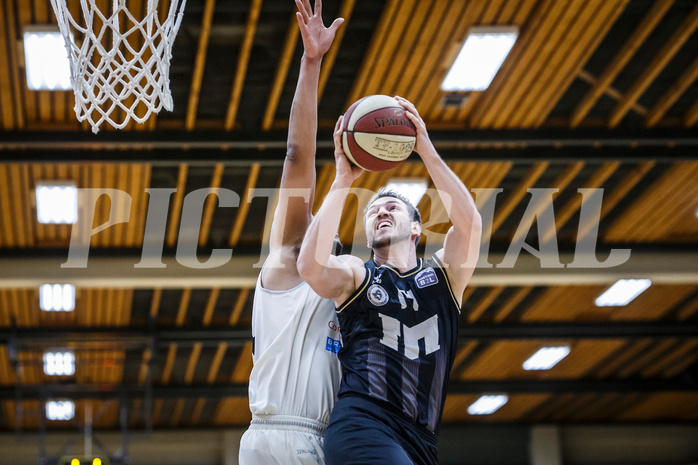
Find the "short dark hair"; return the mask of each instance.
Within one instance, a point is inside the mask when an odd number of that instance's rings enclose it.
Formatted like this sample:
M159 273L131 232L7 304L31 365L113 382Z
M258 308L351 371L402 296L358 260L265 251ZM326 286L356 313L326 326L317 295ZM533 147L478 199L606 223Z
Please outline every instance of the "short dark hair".
M391 197L396 198L400 200L407 206L408 212L412 215L413 219L412 221L415 221L421 224L421 217L420 213L414 205L410 201L407 197L403 195L396 191L383 187L372 197L367 206L364 210L364 215L373 203L377 200L381 198L387 197Z
M370 199L367 206L364 210L364 229L366 226L366 213L372 204L378 199L386 197L393 197L403 202L406 206L408 210L408 214L412 214L412 222L418 222L421 226L421 216L419 211L410 201L407 197L394 190L383 187ZM421 235L415 239L415 245L418 245L421 237Z

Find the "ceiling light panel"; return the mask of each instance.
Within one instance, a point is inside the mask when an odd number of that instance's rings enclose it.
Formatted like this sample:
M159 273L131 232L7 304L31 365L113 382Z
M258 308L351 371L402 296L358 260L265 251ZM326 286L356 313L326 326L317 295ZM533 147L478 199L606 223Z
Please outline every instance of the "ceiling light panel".
M471 415L487 415L495 412L508 402L508 395L483 395L481 397L468 407L467 412Z
M570 353L570 348L567 346L558 346L556 347L544 347L540 349L523 363L523 370L548 370L552 368Z
M75 359L74 355L71 351L61 350L53 350L55 351L45 352L43 356L44 368L44 373L50 376L72 376L75 372Z
M391 190L399 193L406 197L411 202L413 206L417 206L427 190L428 184L426 180L421 178L392 178L387 184L385 188L387 190Z
M31 90L67 90L72 89L69 58L64 39L57 27L45 26L25 27L23 36L26 70L27 87Z
M625 306L651 286L651 280L647 279L621 279L612 286L595 300L595 304L600 307L605 306Z
M504 26L500 27L471 27L463 45L454 63L445 78L441 86L442 91L481 91L486 89L490 84L506 58L518 37L518 28L514 26Z
M76 223L78 218L78 198L77 189L75 185L71 183L51 183L41 182L36 187L37 216L39 223L70 224Z
M73 402L68 400L55 400L53 401L48 401L46 404L46 415L47 419L52 420L56 420L60 421L65 420L69 420L73 418L75 413L75 408Z
M72 311L75 307L75 286L68 284L45 284L40 287L40 309L46 311Z

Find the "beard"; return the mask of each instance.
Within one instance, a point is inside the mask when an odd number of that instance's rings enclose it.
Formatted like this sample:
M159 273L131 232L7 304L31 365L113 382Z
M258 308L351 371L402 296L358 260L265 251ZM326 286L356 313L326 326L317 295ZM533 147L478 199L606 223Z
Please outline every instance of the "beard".
M393 244L395 244L403 240L411 240L411 231L407 227L390 235L379 238L381 239L376 239L375 236L369 241L369 247L372 249L377 249L381 248L388 247Z

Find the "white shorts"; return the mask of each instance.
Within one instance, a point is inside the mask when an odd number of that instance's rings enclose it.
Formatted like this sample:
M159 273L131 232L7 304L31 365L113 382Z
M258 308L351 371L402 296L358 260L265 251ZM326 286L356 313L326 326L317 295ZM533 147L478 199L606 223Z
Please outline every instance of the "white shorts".
M275 415L262 418L254 418L249 428L241 438L239 453L239 465L325 465L324 446L324 436L326 425L306 418Z

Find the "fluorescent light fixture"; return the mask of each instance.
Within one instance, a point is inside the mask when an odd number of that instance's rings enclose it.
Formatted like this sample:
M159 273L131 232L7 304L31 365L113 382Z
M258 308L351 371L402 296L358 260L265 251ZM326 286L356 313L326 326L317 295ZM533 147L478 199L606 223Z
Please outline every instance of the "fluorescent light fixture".
M533 355L523 363L524 370L549 370L558 363L570 353L570 348L567 346L559 346L557 347L544 347L540 349Z
M58 400L54 401L48 401L46 404L46 415L47 419L52 420L69 420L73 418L75 413L75 408L73 402L68 400Z
M40 308L45 311L72 311L75 307L75 286L68 284L45 284L40 287Z
M29 26L24 29L24 45L27 83L29 90L67 90L72 89L69 58L64 39L57 27L45 26Z
M487 415L495 412L505 404L508 402L508 395L484 395L468 407L467 412L471 415Z
M56 350L49 352L45 352L43 356L44 368L44 373L50 376L72 376L75 372L75 359L74 355L71 351L61 350Z
M403 195L416 207L426 191L428 184L425 179L417 178L392 178L385 187L386 190L392 190Z
M514 26L490 27L477 27L471 27L461 50L441 86L442 91L482 91L488 87L518 38L518 28Z
M72 224L77 222L78 214L78 199L77 188L73 183L57 182L48 183L43 182L36 185L37 216L39 223Z
M595 300L596 306L625 306L652 285L650 279L622 279L618 281Z

